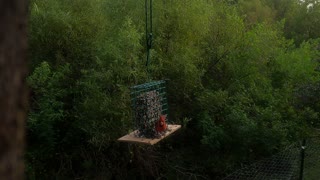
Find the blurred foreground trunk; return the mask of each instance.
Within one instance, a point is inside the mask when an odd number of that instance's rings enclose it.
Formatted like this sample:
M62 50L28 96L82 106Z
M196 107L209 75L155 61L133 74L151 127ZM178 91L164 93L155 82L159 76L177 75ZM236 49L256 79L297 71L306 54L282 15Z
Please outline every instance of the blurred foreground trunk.
M28 102L26 86L27 64L26 55L27 57L27 32L26 28L27 20L27 0L0 0L0 180L17 180L24 179L24 161L23 157L24 147L24 132L27 107Z

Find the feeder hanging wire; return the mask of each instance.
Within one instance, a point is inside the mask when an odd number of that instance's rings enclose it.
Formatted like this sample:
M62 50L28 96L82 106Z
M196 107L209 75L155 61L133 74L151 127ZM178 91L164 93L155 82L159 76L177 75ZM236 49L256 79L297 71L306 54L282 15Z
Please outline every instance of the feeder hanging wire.
M150 53L151 53L153 38L153 16L152 5L153 0L145 0L145 7L146 25L146 47L147 53L146 62L146 66L148 74L149 74L148 69L149 64L151 59ZM148 8L148 1L150 1L149 6L149 11ZM150 14L148 13L150 10ZM150 20L150 24L148 23Z

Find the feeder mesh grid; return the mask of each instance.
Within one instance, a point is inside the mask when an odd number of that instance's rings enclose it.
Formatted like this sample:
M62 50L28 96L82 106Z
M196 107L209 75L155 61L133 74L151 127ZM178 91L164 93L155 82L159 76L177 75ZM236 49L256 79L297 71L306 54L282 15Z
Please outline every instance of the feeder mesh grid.
M135 127L138 131L137 131L136 135L140 137L153 138L159 135L155 130L156 123L157 123L161 115L166 115L166 122L168 122L168 106L166 92L166 81L155 81L131 87L132 106L133 110L133 116Z

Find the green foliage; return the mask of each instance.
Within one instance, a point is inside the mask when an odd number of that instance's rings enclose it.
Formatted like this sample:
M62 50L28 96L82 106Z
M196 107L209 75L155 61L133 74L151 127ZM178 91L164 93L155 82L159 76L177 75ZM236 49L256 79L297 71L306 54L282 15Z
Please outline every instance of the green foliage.
M264 22L268 22L270 23L274 21L275 17L275 13L270 6L268 6L264 0L240 0L239 3L240 8L241 12L245 15L245 19L246 19L248 25L250 25Z
M299 44L306 40L311 39L315 39L319 38L319 23L318 23L320 16L320 4L315 1L317 0L308 0L303 2L299 1L293 1L289 11L286 13L285 18L287 19L286 26L286 30L285 32L288 37L291 38L295 39L297 45L298 44Z
M54 158L62 138L63 132L63 126L66 122L67 113L65 110L66 106L66 100L69 93L68 83L70 72L69 64L57 68L57 70L53 70L49 64L50 63L43 61L28 78L28 82L32 90L32 99L31 108L32 110L29 115L28 124L28 138L30 147L26 157L33 158L31 162L37 164L38 162L35 157L39 158L39 160L46 161L49 159ZM39 167L39 174L44 176L45 171L44 167Z
M28 79L29 84L33 89L34 96L32 106L34 111L30 112L30 117L28 123L29 129L33 135L38 136L39 140L43 142L46 148L52 148L55 144L56 139L56 135L55 131L60 131L54 127L55 123L62 121L65 115L63 108L64 104L63 99L67 97L68 92L66 91L67 79L69 72L70 74L69 65L64 66L59 68L56 72L52 72L50 66L47 62L43 62L40 66L35 69L33 73Z
M308 134L308 128L320 125L319 116L320 109L319 80L319 35L316 31L318 4L315 5L313 11L305 11L306 4L288 0L196 1L154 1L154 48L151 53L152 59L148 73L145 66L144 1L124 0L66 0L33 0L30 4L29 37L31 71L28 81L31 91L31 107L27 125L28 129L27 174L30 179L75 179L113 179L149 179L163 176L169 178L185 177L191 174L219 179L227 169L236 168L239 164L268 156L280 150L289 143ZM132 146L127 147L116 142L117 138L133 130L130 103L130 87L145 82L151 79L169 79L168 90L171 118L176 122L184 125L180 134L158 146L151 148ZM313 23L305 22L309 17Z

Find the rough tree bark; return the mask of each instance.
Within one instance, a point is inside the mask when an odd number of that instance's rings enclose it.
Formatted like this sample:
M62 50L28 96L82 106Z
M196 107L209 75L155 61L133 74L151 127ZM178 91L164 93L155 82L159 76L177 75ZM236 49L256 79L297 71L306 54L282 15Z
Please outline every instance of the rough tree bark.
M27 107L27 93L25 80L27 73L27 64L26 60L27 54L27 34L26 30L27 16L27 0L0 0L0 180L18 180L24 178L24 165L23 160L24 138L24 130Z

